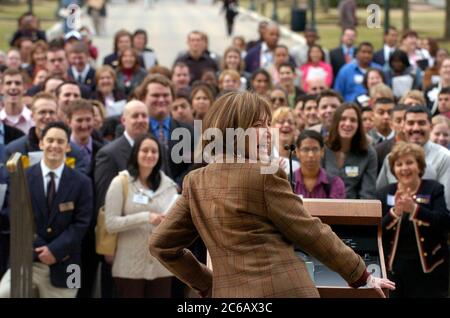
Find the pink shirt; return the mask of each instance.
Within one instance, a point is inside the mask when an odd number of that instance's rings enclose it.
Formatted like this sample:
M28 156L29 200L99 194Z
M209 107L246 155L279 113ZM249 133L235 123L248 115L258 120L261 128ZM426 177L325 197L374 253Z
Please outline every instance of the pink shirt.
M0 112L0 120L5 124L16 128L21 130L22 131L26 134L28 134L30 128L34 126L34 123L31 117L31 111L25 106L23 106L23 109L21 113L17 116L12 116L7 114L5 108L3 108Z

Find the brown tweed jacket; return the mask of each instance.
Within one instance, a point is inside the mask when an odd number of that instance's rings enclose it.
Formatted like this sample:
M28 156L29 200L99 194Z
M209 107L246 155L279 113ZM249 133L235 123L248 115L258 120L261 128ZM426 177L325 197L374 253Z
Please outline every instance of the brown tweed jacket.
M150 252L165 266L184 282L196 290L204 291L212 287L212 297L319 297L319 293L310 278L305 265L294 252L293 243L325 264L331 269L337 272L350 284L359 280L365 272L365 265L362 259L348 247L331 231L330 227L311 215L305 210L299 197L292 193L289 183L284 172L280 168L276 174L261 174L261 163L214 163L205 167L191 172L184 178L182 195L174 205L163 222L155 229L150 238ZM200 235L211 256L213 272L199 262L186 247L190 245Z

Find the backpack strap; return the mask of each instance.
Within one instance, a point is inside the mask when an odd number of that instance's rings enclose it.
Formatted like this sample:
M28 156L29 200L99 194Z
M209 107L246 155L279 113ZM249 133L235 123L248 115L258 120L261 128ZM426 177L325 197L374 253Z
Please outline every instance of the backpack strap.
M126 203L128 192L128 176L125 174L121 174L120 176L122 185L123 197L123 203L122 214L123 216L123 211Z

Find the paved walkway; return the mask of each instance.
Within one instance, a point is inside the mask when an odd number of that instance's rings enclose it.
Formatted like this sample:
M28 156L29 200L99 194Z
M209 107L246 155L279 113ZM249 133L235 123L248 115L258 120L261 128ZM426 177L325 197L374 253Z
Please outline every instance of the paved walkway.
M221 6L220 2L212 6L212 0L197 0L195 4L182 0L158 0L149 8L145 9L143 0L138 0L132 3L128 3L124 0L116 0L108 6L108 16L106 22L106 35L102 37L94 37L94 44L99 47L100 53L98 65L102 63L103 57L111 53L113 49L113 38L116 31L123 28L133 32L138 28L144 28L149 33L149 46L155 50L160 64L170 68L179 51L187 49L186 38L189 31L197 29L205 32L209 35L210 49L220 55L231 43L231 38L226 35L225 16L220 12ZM244 36L247 41L258 38L257 31L258 17L242 13L236 18L234 34ZM289 37L283 36L280 42L289 45L294 44L294 40Z

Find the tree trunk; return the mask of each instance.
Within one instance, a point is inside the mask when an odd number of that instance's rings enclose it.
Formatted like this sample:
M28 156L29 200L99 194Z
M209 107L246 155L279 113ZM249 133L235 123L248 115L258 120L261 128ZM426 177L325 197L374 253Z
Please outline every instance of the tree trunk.
M407 0L403 1L402 0L403 18L403 31L409 30L410 28L410 24L409 7L409 1Z
M320 2L322 7L322 11L325 13L328 13L329 11L330 5L329 0L323 0Z
M446 11L445 26L445 30L444 35L445 39L449 40L450 38L450 0L446 0Z

